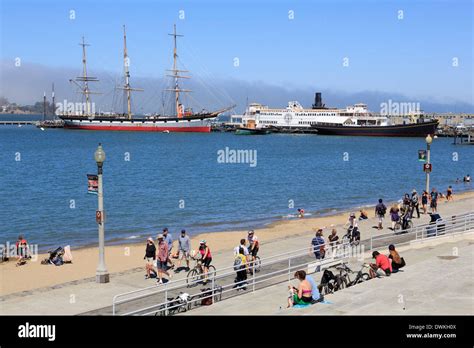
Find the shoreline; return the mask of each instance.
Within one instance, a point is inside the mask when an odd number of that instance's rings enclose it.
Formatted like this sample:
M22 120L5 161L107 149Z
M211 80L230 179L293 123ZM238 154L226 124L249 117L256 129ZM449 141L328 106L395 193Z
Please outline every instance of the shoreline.
M279 214L259 219L257 223L251 223L256 220L245 221L239 224L235 224L235 222L224 223L217 225L235 225L234 227L224 228L218 228L206 230L206 228L199 224L186 228L187 234L192 238L197 238L203 234L214 234L232 232L245 232L250 229L257 230L271 228L276 224L292 221L298 221L300 220L295 213L286 215ZM305 220L321 218L325 218L354 211L357 215L360 209L369 210L375 208L375 204L366 204L362 203L362 205L349 205L338 208L323 208L319 210L305 212L310 214L304 218ZM150 235L137 232L127 237L114 237L104 242L110 246L117 247L129 245L135 245L139 243L143 243ZM76 250L82 250L97 247L97 242L91 242L70 247ZM474 193L474 188L469 187L464 190L459 190L455 193L455 197L460 197L466 194ZM47 251L56 249L59 245L51 245L51 247L43 248L39 250L41 254L47 255ZM397 203L396 201L383 199L387 206ZM151 235L154 239L158 233L162 233L160 228ZM203 231L196 234L188 231L190 229ZM180 232L177 231L171 231L173 237ZM69 243L64 243L63 247Z
M0 296L13 295L27 291L29 292L72 282L80 282L94 277L98 258L98 250L97 246L72 249L73 263L57 267L41 265L40 261L48 255L39 253L36 261L31 261L26 265L19 267L15 267L16 261L0 263L0 274L4 280L0 285ZM262 244L307 235L308 238L314 234L313 229L317 227L324 228L327 236L328 228L337 228L339 235L344 232L341 228L347 221L349 212L359 210L353 209L346 210L325 216L276 221L269 225L255 230ZM105 250L108 269L110 274L125 272L139 269L144 267L143 258L146 238L117 245L108 245ZM218 254L217 259L224 259L238 243L239 239L246 236L246 230L234 230L202 233L191 236L191 248L195 249L200 239L206 239L214 255ZM448 204L454 204L458 201L474 199L474 191L455 194L454 201ZM364 207L367 211L370 219L374 218L373 204L371 207ZM439 203L441 207L448 203L444 200ZM388 207L395 202L384 202ZM172 238L177 239L175 233Z

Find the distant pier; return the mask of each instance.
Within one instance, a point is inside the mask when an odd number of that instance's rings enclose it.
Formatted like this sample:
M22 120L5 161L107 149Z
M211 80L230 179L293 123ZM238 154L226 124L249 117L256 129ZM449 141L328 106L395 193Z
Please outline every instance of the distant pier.
M14 120L16 121L8 120L0 120L0 125L37 125L35 124L39 121L24 121Z

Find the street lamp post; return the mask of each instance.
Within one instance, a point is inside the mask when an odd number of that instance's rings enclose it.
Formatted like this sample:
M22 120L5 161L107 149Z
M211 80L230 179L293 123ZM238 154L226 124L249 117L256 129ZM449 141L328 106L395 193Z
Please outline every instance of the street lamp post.
M427 159L426 164L430 164L430 146L432 142L433 139L429 133L425 139L427 146ZM429 195L430 189L429 191L430 185L430 171L428 170L426 170L426 191Z
M96 283L109 283L109 274L106 267L105 262L105 238L104 225L105 221L104 217L103 196L103 183L102 179L103 169L103 163L105 160L105 153L100 143L99 144L97 149L95 152L95 160L97 164L98 170L98 209L96 218L97 218L99 238L99 263L97 267L96 274Z

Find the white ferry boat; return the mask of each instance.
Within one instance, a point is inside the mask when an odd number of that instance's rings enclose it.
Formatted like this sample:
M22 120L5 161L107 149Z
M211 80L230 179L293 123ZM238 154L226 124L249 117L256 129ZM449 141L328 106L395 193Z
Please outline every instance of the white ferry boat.
M370 112L366 104L358 103L343 109L326 107L322 102L321 93L316 93L315 98L315 102L310 109L306 109L297 101L289 101L287 108L273 108L257 103L253 103L248 106L244 114L231 116L231 123L245 128L250 121L255 122L256 128L269 127L274 127L290 129L309 129L312 125L323 124L360 125L374 125L383 126L388 124L388 118Z

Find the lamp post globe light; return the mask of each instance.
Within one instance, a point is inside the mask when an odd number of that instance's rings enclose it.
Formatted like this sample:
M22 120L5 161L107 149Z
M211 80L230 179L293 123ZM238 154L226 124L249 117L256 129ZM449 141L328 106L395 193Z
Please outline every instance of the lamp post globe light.
M429 133L425 139L427 146L427 157L426 164L430 164L430 146L433 140L433 139ZM430 191L429 189L430 187L430 174L429 170L426 170L426 191L429 195Z
M103 196L103 183L102 179L103 169L103 164L105 160L106 156L101 144L99 143L97 150L95 152L94 157L97 164L98 170L98 209L96 213L96 219L98 223L99 243L99 263L96 270L96 283L109 283L109 274L106 267L105 262L105 236L104 225L105 221L104 217Z

